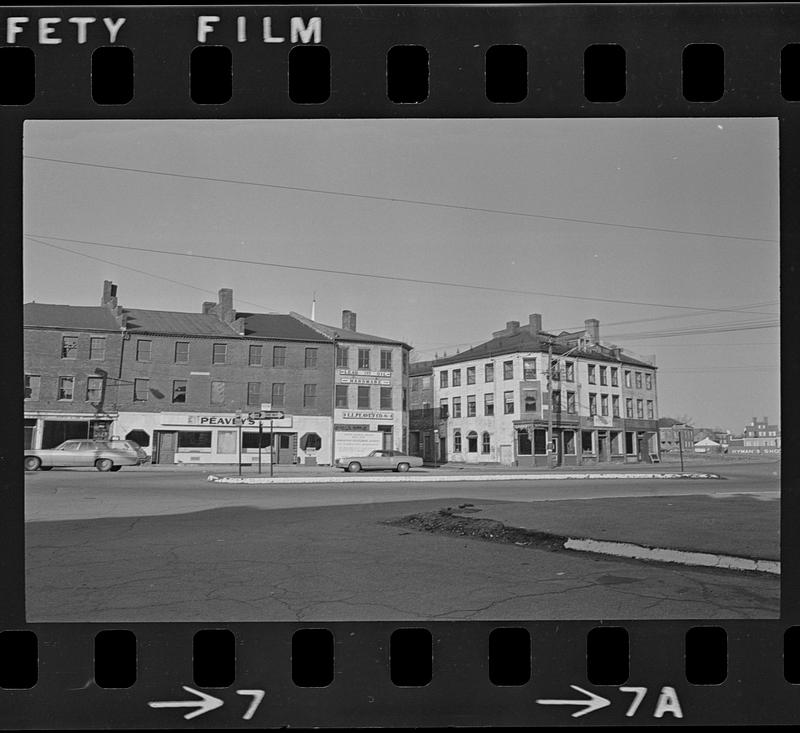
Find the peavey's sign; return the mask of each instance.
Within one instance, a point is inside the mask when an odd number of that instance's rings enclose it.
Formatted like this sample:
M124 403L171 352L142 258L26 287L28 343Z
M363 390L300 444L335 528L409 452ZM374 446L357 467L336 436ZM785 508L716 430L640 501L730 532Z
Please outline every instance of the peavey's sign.
M277 20L267 15L257 19L241 15L226 19L217 15L199 15L194 20L194 29L198 44L219 43L220 29L226 37L235 30L235 37L238 44L253 40L271 44L291 43L296 44L322 43L322 19L318 17L304 18L298 15ZM19 44L59 45L65 41L86 44L90 38L93 43L105 43L114 44L127 19L123 17L72 16L68 17L36 17L19 15L5 17L5 42L10 45Z
M181 425L201 427L237 427L241 425L245 427L258 427L259 422L244 415L239 418L235 415L176 414L161 414L161 425ZM292 427L292 416L287 416L282 419L273 421L273 427Z

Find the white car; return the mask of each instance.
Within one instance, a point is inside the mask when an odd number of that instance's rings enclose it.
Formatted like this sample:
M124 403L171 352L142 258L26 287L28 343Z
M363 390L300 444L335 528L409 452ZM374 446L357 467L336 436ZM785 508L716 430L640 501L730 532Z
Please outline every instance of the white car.
M422 458L410 455L394 450L374 450L366 456L359 456L339 458L335 461L335 466L349 472L357 472L363 470L391 470L399 472L406 472L412 467L420 467L424 464Z

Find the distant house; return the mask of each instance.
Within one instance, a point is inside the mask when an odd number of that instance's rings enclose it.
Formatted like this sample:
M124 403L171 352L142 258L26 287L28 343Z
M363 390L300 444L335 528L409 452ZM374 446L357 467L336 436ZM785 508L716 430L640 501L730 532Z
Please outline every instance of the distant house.
M721 451L721 444L709 437L706 437L694 444L694 452L699 453L712 453Z

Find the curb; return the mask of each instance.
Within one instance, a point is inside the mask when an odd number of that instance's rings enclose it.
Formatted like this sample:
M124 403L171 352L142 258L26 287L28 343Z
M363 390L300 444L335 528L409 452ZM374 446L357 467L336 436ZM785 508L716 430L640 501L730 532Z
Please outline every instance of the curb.
M646 547L630 543L568 538L564 544L565 549L631 558L639 560L737 570L744 570L769 573L777 575L781 574L781 561L759 560L719 554Z
M280 477L224 477L209 475L206 481L235 484L322 484L347 483L446 482L489 481L550 480L576 480L615 479L619 480L640 479L723 479L719 474L709 473L688 473L673 472L669 473L621 473L523 474L455 475L436 476L407 474L400 476L356 476L350 475L336 476Z

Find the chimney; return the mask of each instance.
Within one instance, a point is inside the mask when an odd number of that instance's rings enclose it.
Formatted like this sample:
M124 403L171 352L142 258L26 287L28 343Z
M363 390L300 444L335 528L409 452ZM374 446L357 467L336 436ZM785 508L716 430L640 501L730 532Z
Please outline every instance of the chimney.
M218 291L218 302L216 310L218 316L220 320L227 323L231 323L235 317L235 312L233 308L233 290L229 288L223 288Z
M600 340L599 331L599 320L594 318L590 319L585 319L585 329L588 335L589 340L594 344L598 344Z
M213 314L216 303L208 301L202 302L202 308L201 312L204 314Z
M342 310L342 328L349 331L356 331L357 315L356 313L349 310Z
M542 318L541 314L534 313L529 315L529 331L532 336L537 336L542 330Z
M117 299L116 295L118 286L111 281L105 279L103 286L103 290L101 302L101 306L108 306L114 309L117 305Z

